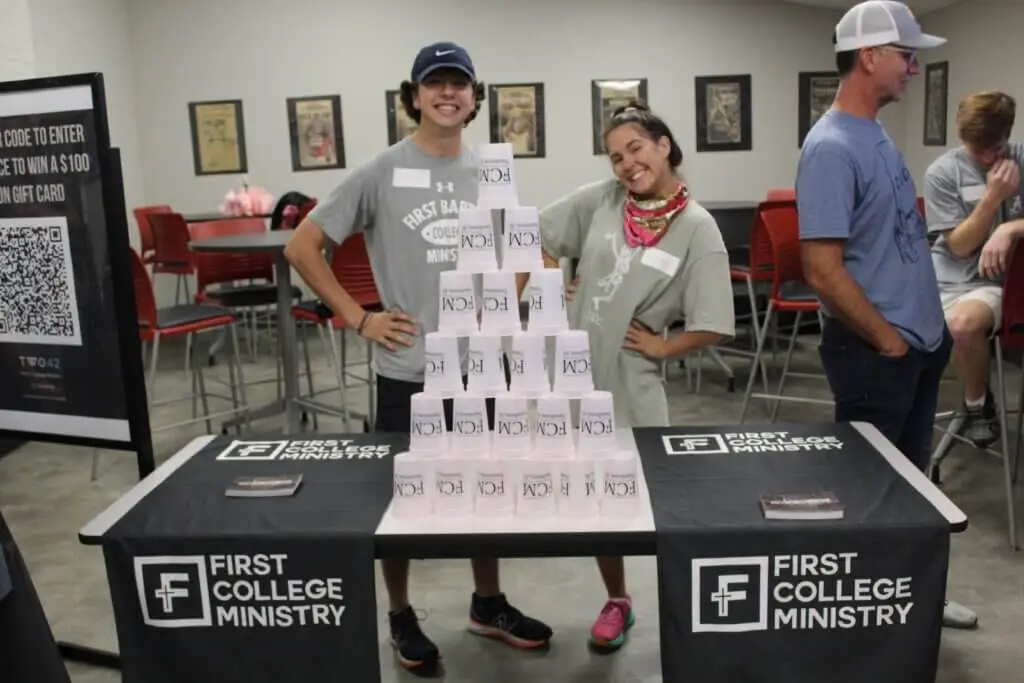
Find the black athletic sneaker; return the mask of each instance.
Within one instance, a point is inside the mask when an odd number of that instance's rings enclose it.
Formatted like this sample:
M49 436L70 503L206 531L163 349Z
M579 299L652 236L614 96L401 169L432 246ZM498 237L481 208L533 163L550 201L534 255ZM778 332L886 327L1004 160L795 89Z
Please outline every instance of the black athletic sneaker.
M480 597L474 593L471 603L468 628L469 632L482 636L500 640L513 647L524 649L534 649L546 647L552 636L552 630L544 623L524 615L517 609L509 604L504 594L491 597Z
M440 657L437 646L424 634L420 627L418 618L410 605L401 611L389 613L389 618L391 641L400 664L413 674L431 676L436 674Z
M966 422L964 426L964 436L978 448L987 448L994 444L1000 437L1000 426L995 401L991 391L987 391L983 406L976 408L965 408L966 414Z

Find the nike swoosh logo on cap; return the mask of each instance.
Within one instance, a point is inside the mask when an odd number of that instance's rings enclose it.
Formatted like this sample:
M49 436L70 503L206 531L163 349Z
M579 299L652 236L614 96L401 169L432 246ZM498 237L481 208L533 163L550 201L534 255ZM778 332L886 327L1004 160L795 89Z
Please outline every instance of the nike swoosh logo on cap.
M455 50L449 50L443 51L437 50L436 52L435 50L435 55L439 57L444 56L455 53Z

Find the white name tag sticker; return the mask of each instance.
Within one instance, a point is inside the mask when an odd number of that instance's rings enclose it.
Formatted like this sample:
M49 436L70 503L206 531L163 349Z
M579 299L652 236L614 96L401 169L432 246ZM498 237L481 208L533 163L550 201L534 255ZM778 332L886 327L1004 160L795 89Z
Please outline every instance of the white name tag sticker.
M656 248L649 248L644 251L641 261L644 265L654 268L661 271L670 277L674 276L679 268L680 262L679 258L660 249Z
M429 169L421 169L399 168L393 168L393 187L400 188L408 188L429 189L431 186L431 174Z
M980 200L983 198L985 191L985 185L972 185L961 187L961 195L964 202L975 202Z

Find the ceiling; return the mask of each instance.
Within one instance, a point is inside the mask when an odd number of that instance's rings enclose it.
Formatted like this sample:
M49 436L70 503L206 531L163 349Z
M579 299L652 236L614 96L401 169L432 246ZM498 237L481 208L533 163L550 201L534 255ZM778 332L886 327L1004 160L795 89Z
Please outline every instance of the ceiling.
M916 15L923 15L958 2L965 3L973 3L1024 4L1024 0L905 0L907 4ZM845 10L857 4L860 0L780 0L786 3L810 6L832 8Z

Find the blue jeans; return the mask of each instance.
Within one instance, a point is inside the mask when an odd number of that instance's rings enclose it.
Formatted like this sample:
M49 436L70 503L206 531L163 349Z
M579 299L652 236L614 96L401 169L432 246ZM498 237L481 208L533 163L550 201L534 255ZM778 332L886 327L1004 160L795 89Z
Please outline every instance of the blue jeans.
M834 318L826 317L819 353L835 400L835 422L861 421L872 424L923 472L930 458L940 382L951 355L952 339L947 328L942 344L934 351L928 352L911 347L905 356L898 358L884 357L871 345Z

